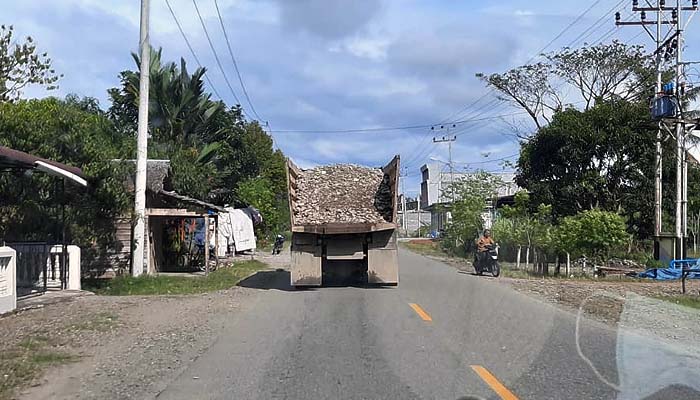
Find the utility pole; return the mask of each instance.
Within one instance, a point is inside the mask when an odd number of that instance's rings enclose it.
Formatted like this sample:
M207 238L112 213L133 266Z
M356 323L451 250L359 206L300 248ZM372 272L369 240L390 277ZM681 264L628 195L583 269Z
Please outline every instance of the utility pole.
M404 231L404 235L408 237L407 229L408 225L407 224L407 220L406 199L405 182L405 178L407 174L407 170L404 166L404 172L401 177L402 193L402 227Z
M684 85L683 78L683 66L682 62L683 42L683 36L684 30L682 14L684 9L681 0L677 0L676 16L676 38L674 38L676 58L676 76L674 89L677 102L675 129L677 142L677 175L676 179L677 183L676 204L676 250L677 258L685 259L685 239L687 235L687 155L685 143L686 139L685 124L683 121L683 89ZM697 0L692 0L693 7L696 11L698 4Z
M421 216L421 212L422 192L422 187L420 187L418 193L417 209L418 225L418 237L422 237L422 233L421 231L422 227Z
M683 6L683 0L676 0L675 6L667 6L665 0L656 0L656 6L652 6L651 0L646 0L647 7L639 7L639 0L633 0L633 12L640 12L640 21L621 21L620 12L616 13L615 17L617 26L638 25L643 27L656 43L656 73L657 77L655 102L659 96L664 96L663 90L662 73L664 60L663 49L666 49L666 54L676 51L676 73L674 91L676 101L675 120L676 156L676 199L675 222L675 258L680 259L684 257L685 250L684 242L687 235L687 165L685 145L685 129L682 112L682 78L683 74L682 53L682 41L684 28L682 20L683 11L698 11L698 0L692 0L691 6ZM662 233L662 206L663 202L662 179L662 127L664 123L662 119L659 123L656 140L655 163L655 206L654 229L657 245ZM646 11L656 12L656 21L651 21L646 19ZM653 24L656 28L656 35L653 35L647 26ZM671 25L670 29L664 35L662 25ZM664 13L671 11L671 20L664 19Z
M450 170L450 184L452 193L451 195L452 199L451 200L453 204L455 201L454 172L452 157L452 142L456 141L457 137L455 136L450 136L450 129L456 128L456 124L452 124L447 126L441 125L438 129L446 129L447 133L447 136L444 136L440 139L434 137L433 140L434 143L448 143L448 162ZM435 130L435 127L431 127L431 130Z
M140 31L140 73L139 96L138 123L135 189L135 222L132 247L132 276L138 276L143 274L145 261L145 222L147 163L148 121L149 103L149 76L150 56L149 33L149 0L141 0Z

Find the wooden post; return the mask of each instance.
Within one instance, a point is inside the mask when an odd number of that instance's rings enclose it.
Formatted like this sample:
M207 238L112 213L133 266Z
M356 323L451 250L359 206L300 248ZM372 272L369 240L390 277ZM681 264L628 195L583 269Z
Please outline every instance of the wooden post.
M205 231L204 246L204 252L205 274L208 275L209 273L209 214L204 217L205 228L204 226Z
M215 266L218 270L219 262L218 252L219 248L219 238L218 231L219 227L218 222L218 216L217 214L214 218L214 225L215 245Z

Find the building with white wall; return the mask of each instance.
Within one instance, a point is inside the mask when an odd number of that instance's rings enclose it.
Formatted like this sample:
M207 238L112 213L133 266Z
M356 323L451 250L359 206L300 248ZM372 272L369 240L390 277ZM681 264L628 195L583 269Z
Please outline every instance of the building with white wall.
M450 194L445 191L449 186L453 179L457 181L472 174L469 172L454 171L452 175L449 170L449 166L439 163L424 164L421 168L421 173L422 177L420 198L421 202L421 208L426 209L435 204L447 203L451 201ZM504 183L498 190L498 197L503 197L513 195L519 191L520 189L515 182L515 173L511 172L494 172L493 175L499 176Z
M448 164L435 162L421 166L421 191L420 196L421 208L431 213L431 231L440 231L449 223L450 219L449 204L451 201L451 194L446 191L452 181L458 181L463 178L470 176L472 172L455 171L451 175ZM498 188L497 195L500 198L511 196L521 190L515 182L515 173L511 172L497 172L492 174L500 177L503 182L502 186ZM491 215L490 209L484 211L489 215ZM488 227L490 218L486 222ZM444 207L435 207L440 205Z

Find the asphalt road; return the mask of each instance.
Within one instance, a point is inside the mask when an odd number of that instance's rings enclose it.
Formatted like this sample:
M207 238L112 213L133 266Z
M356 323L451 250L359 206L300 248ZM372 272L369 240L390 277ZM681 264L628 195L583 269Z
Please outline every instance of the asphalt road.
M577 314L564 311L516 292L493 279L460 273L451 267L405 251L400 252L400 286L392 288L333 287L294 292L288 285L289 275L285 272L264 272L246 281L245 285L261 289L235 318L226 323L218 340L173 381L164 383L159 399L452 399L468 398L499 399L698 399L700 394L690 381L700 382L693 374L649 388L644 387L644 379L635 379L634 368L652 370L656 359L644 359L654 353L634 351L639 345L626 346L622 356L619 329L583 319L577 321ZM697 360L683 358L677 367L684 371ZM627 370L618 372L621 364Z

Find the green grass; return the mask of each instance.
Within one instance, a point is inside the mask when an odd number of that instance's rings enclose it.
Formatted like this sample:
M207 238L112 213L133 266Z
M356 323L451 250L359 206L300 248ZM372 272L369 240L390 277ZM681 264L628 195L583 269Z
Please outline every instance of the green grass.
M440 248L440 244L436 242L427 243L427 242L414 243L410 242L399 242L401 246L419 254L433 256L446 256L446 253Z
M657 298L677 304L696 309L700 309L700 297L695 296L683 295L678 295L676 296L658 296Z
M267 265L258 261L253 260L238 262L230 266L218 269L207 276L196 277L178 276L144 276L138 277L122 276L104 282L87 284L86 289L101 295L165 295L196 294L227 289L234 286L241 280L255 272L267 268Z
M54 350L50 340L44 336L31 336L24 339L14 347L0 351L0 399L11 399L15 390L20 387L26 386L39 376L45 367L53 365L58 365L77 360L75 356Z

